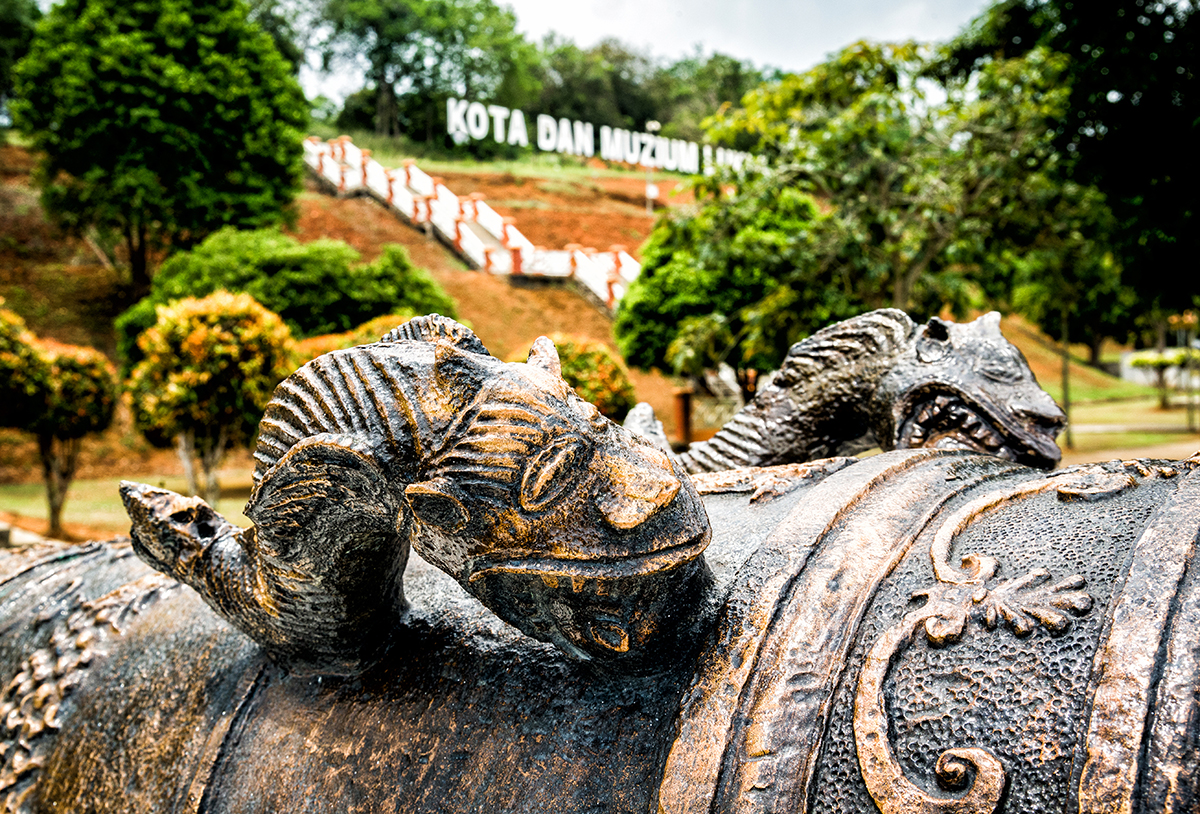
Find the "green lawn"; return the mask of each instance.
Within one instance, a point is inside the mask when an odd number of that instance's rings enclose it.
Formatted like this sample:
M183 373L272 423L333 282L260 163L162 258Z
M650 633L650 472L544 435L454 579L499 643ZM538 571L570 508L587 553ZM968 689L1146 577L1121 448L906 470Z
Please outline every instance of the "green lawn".
M77 480L71 484L64 510L64 526L78 525L98 531L107 531L115 534L128 532L129 522L121 502L118 490L119 478L91 480ZM0 485L0 510L26 518L34 518L44 523L47 519L47 507L44 486L40 483ZM223 496L217 509L231 522L243 526L251 525L241 511L249 495L250 472L226 472L222 480ZM183 477L132 477L182 493L186 489Z

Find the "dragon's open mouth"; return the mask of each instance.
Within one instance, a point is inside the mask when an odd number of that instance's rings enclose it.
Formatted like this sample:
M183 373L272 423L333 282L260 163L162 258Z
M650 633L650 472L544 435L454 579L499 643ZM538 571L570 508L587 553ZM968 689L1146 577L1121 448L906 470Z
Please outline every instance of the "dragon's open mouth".
M469 578L472 583L488 574L499 573L520 573L540 576L544 578L569 580L573 590L577 591L589 580L606 580L661 572L689 562L701 554L709 543L710 533L707 529L682 543L643 554L610 558L576 559L507 553L502 559L487 558L476 565Z
M1052 468L1062 456L1054 440L1062 426L1059 422L1023 427L1011 426L983 408L967 402L958 394L943 391L923 394L912 401L912 408L907 411L897 434L897 447L925 447L972 450L1043 468Z

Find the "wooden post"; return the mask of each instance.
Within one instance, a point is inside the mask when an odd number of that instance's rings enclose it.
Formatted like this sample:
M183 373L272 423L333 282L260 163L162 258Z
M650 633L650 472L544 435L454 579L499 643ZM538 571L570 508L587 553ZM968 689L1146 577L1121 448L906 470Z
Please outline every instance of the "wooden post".
M389 170L385 170L385 175L387 182L387 193L386 202L389 206L392 205L394 196L394 191L393 187L395 178L394 177L394 170L387 169Z
M505 247L509 247L511 242L510 228L515 222L514 218L506 216L502 218L502 235L501 237L502 243Z
M411 175L413 166L415 162L414 159L404 159L403 162L405 186L410 189L413 189Z
M691 417L693 392L691 388L682 388L674 390L676 424L678 428L680 441L684 444L690 444L692 438Z
M523 273L522 266L522 249L519 247L513 247L509 249L512 257L512 275L520 275Z

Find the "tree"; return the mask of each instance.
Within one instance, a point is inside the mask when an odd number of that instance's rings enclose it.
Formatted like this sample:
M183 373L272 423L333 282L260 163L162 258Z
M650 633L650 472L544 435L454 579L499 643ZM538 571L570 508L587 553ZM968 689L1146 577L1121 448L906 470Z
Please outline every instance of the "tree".
M38 419L29 428L36 434L47 492L49 515L49 536L63 538L62 511L68 489L76 473L82 439L89 434L103 431L111 424L115 410L117 386L116 371L106 357L94 349L51 342L42 340L40 349L47 367L44 394L44 407Z
M374 132L385 135L403 133L428 140L445 132L445 99L451 95L486 99L496 104L520 107L537 91L531 68L537 57L534 48L516 31L516 19L511 11L488 0L326 0L322 15L332 29L323 46L325 65L367 63L367 80L374 93Z
M23 319L13 311L3 308L4 300L0 297L0 402L4 405L2 426L21 429L28 428L37 418L43 406L45 381L48 374L42 357L36 350L37 338L28 330Z
M402 246L385 246L379 258L370 264L358 264L359 254L344 242L325 239L303 244L275 229L244 231L227 228L213 234L192 250L175 254L163 264L148 295L117 318L118 351L127 369L140 358L136 343L138 335L157 321L156 307L186 297L202 297L220 289L248 293L264 306L281 317L295 336L302 337L345 331L377 316L404 310L417 314L440 313L454 318L455 304L427 272L414 266Z
M1187 308L1200 292L1200 278L1183 270L1193 267L1200 245L1200 229L1196 224L1200 165L1175 146L1197 143L1200 124L1200 94L1197 87L1197 43L1200 27L1195 0L1159 3L1136 0L1003 0L992 5L951 44L940 70L962 76L991 61L1019 56L1038 46L1052 48L1068 57L1063 82L1071 87L1069 103L1053 117L1056 149L1072 158L1064 170L1069 178L1080 185L1094 186L1104 195L1117 223L1109 240L1140 300L1141 309L1156 313L1162 337L1167 313Z
M42 15L35 0L0 0L0 114L4 114L4 109L13 92L13 70L15 65L28 51L33 38L35 25Z
M660 72L665 91L657 118L664 123L662 136L697 141L704 139L703 122L721 110L739 104L744 96L767 80L772 73L754 67L752 63L715 52L705 56L698 46L696 52L665 67Z
M702 371L726 361L737 370L745 391L751 386L750 370L765 371L776 368L791 343L828 323L857 313L855 304L839 296L837 289L814 261L817 233L823 220L812 197L768 172L745 178L732 195L726 193L726 178L715 177L694 182L698 208L672 211L661 217L643 249L643 269L622 300L613 324L620 351L630 365L643 369L658 367L699 378ZM776 305L776 321L760 312L763 302Z
M990 294L1006 294L1010 273L998 282L979 278L984 270L1001 275L987 260L1013 244L996 227L1000 212L1027 218L1019 192L1033 170L1055 162L1046 122L1068 93L1059 83L1063 59L1043 50L985 66L974 77L942 86L943 100L922 79L927 51L914 45L884 46L857 43L810 72L768 84L744 97L744 107L713 118L711 132L719 140L757 139L758 149L770 159L739 174L700 182L696 188L699 211L661 218L645 249L643 279L632 285L614 324L628 362L639 367L667 364L693 377L725 360L737 370L745 393L753 380L748 371L774 369L792 343L830 322L887 305L932 314L948 304L961 311Z
M111 424L116 404L116 374L112 366L102 354L92 349L37 339L14 312L0 308L0 397L5 404L4 425L31 432L36 436L47 492L50 537L63 538L62 512L68 490L77 470L81 441L87 434L103 431Z
M961 256L963 248L990 241L993 214L1003 208L1031 169L1055 160L1047 122L1061 111L1069 91L1061 82L1065 59L1039 48L1021 58L988 63L970 78L946 82L936 94L924 79L927 51L915 45L883 46L857 43L806 74L788 78L747 95L745 108L717 118L711 130L716 139L735 139L739 134L758 133L760 150L774 157L778 183L797 184L833 208L823 230L823 260L851 285L854 297L867 305L935 312L946 302L962 308L971 294Z
M187 477L189 490L214 506L219 498L217 472L227 449L250 442L276 385L291 371L293 346L289 330L280 318L257 303L250 295L218 291L202 299L188 298L157 309L158 321L137 339L142 356L126 384L133 398L135 426L154 444L163 445L173 439ZM195 462L198 457L203 474L203 483L197 480Z
M12 105L13 120L43 156L37 175L45 208L61 226L78 233L92 228L119 234L127 251L135 293L144 293L150 284L149 255L152 246L193 244L221 226L262 227L281 221L300 186L301 156L300 128L307 121L306 102L286 63L265 33L247 20L247 8L238 0L127 2L120 0L66 0L49 11L29 52L17 69L17 96Z

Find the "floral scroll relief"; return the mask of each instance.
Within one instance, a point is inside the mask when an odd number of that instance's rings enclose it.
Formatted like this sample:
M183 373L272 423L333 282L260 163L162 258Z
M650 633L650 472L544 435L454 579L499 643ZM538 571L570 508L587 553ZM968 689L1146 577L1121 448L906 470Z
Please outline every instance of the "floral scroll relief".
M1041 626L1057 634L1070 627L1072 614L1084 614L1093 606L1082 576L1074 575L1055 582L1047 570L1039 568L1010 580L996 581L999 563L994 557L971 553L962 558L961 569L950 565L948 557L953 539L984 513L996 507L1044 491L1057 490L1061 499L1075 499L1083 488L1089 500L1121 491L1134 484L1126 476L1088 473L1086 477L1049 478L977 500L956 511L940 528L930 549L936 583L912 595L926 602L884 633L871 648L858 681L854 714L854 732L860 769L869 793L883 814L922 812L929 814L990 814L997 809L1007 777L1000 761L987 750L975 747L946 749L936 762L935 773L942 785L952 789L966 785L972 768L975 776L966 790L957 796L933 796L905 778L888 738L888 721L882 689L891 666L902 651L923 633L930 643L941 646L957 642L966 634L972 621L989 632L1002 625L1023 637Z

